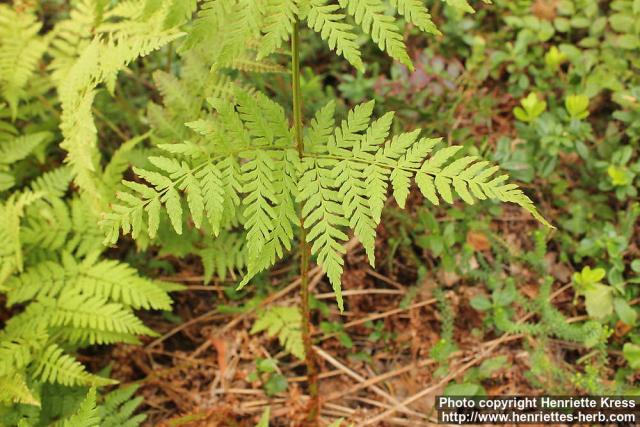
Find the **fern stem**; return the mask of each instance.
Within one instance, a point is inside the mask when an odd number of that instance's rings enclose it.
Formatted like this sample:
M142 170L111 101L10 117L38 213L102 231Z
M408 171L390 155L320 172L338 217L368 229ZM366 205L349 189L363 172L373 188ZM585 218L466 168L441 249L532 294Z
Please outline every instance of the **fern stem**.
M302 331L309 392L311 398L307 420L309 425L318 426L319 406L318 381L318 372L315 353L312 345L311 324L309 278L309 269L311 253L304 225L304 218L300 214L300 241L299 245L300 259L300 270L301 280L300 287L302 322ZM300 85L299 33L297 20L293 25L291 48L292 54L292 75L293 105L294 137L299 156L302 160L304 153L304 143L302 133L303 126L302 121L302 97Z

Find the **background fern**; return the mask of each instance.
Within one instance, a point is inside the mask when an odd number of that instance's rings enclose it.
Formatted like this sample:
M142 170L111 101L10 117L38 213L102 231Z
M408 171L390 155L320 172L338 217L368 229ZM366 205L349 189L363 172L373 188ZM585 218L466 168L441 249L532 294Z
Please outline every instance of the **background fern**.
M97 136L92 114L92 104L98 84L104 83L112 89L117 71L138 57L179 36L177 30L161 28L163 9L144 22L136 12L121 5L106 7L103 3L87 0L75 2L70 15L44 33L34 8L0 4L0 95L9 105L11 122L0 119L0 233L4 243L0 255L0 292L5 293L8 306L18 305L0 333L0 384L0 418L8 425L47 425L53 423L72 426L102 425L98 412L96 387L112 384L112 380L89 372L74 356L76 350L87 345L123 342L136 343L140 335L155 335L133 312L137 309L170 310L171 300L167 293L180 287L143 278L128 264L104 258L103 233L95 227L99 212L120 182L140 138L130 141L103 167L95 147ZM47 104L37 101L56 86L63 109L60 120L40 121ZM50 413L53 403L49 387L63 387L57 393L71 396L78 389L77 410L63 414L58 408ZM57 160L46 164L44 154L53 142L69 149L69 166L56 166ZM140 401L133 399L120 415L121 425L136 425L142 419L131 414ZM105 412L114 411L132 395L125 394ZM85 192L70 192L71 179ZM66 139L60 142L58 125ZM25 125L31 121L40 125Z

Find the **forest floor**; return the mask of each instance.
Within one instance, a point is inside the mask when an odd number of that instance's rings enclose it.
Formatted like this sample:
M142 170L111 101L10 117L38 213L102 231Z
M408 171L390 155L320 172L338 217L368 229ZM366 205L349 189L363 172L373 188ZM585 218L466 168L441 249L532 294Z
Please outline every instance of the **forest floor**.
M327 422L340 417L367 425L433 425L436 421L434 401L450 381L462 378L470 369L495 356L505 356L507 362L481 383L489 395L533 394L537 392L522 375L530 369L529 353L525 349L536 345L532 338L516 334L478 336L484 316L470 306L470 299L486 290L451 273L427 274L416 285L417 271L400 256L395 256L391 265L383 264L375 271L370 267L359 245L350 242L343 282L347 308L340 318L353 346L349 349L339 343L334 334L321 333L317 327L317 353L321 368L320 389L323 417ZM254 426L266 406L270 406L272 416L289 421L285 425L295 425L303 421L308 400L304 387L304 364L283 352L279 354L277 339L249 334L256 310L235 314L222 314L217 306L225 297L220 284L202 285L202 272L192 265L181 263L179 275L161 278L185 284L190 290L178 294L174 313L184 322L176 323L159 316L149 316L148 323L162 335L142 346L118 345L108 354L90 357L97 362L105 356L113 360L113 377L124 383L138 382L148 407L148 425L161 426L193 425ZM441 338L441 317L434 294L435 282L444 283L444 293L454 319L454 339L458 350L451 353L445 366L431 357L431 350ZM518 210L507 209L504 218L494 220L491 228L513 246L524 248L530 245L529 234L538 226ZM257 358L276 358L279 372L290 382L287 391L268 398L259 381L249 381ZM268 277L277 292L261 302L258 308L270 305L293 305L298 303L299 280L291 278L290 267L286 265ZM554 305L570 316L575 316L571 286L566 284L572 271L569 265L556 264L551 272L560 279L552 295ZM319 269L311 271L311 281L317 300L328 302L333 320L339 317L331 289ZM580 353L573 344L558 340L554 344L555 358L569 362ZM489 246L486 235L470 232L466 240L478 251L488 254ZM380 260L390 250L385 230L381 228L377 248ZM530 272L531 284L520 291L534 298L538 288L536 274ZM383 322L382 338L371 341L372 321ZM358 351L369 354L368 360L358 356ZM547 255L552 263L554 256L552 252ZM529 319L523 314L520 321Z

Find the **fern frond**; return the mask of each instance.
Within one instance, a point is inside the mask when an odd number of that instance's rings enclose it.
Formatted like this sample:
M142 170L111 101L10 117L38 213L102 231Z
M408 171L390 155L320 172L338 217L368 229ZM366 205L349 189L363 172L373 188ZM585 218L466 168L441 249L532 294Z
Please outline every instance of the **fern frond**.
M335 101L331 101L317 112L311 121L310 126L305 129L306 133L304 142L306 151L310 153L321 153L326 150L325 146L334 129L335 123L334 115L335 113Z
M0 238L4 242L0 247L0 284L4 282L7 277L14 272L23 270L23 255L20 232L20 223L23 216L25 208L43 196L43 193L35 193L26 191L17 196L13 195L4 203L0 205Z
M297 0L265 0L262 30L264 35L260 42L260 47L258 51L258 60L263 58L279 49L283 42L288 39L298 12Z
M250 44L260 35L260 30L263 26L263 20L265 0L207 0L203 4L183 46L181 51L187 51L205 46L207 41L216 40L217 48L214 53L213 62L218 66L225 67L244 57Z
M58 89L63 109L60 127L65 138L61 145L68 153L66 160L71 166L79 187L87 193L93 195L96 208L100 205L100 200L96 176L99 166L97 161L98 155L96 151L97 132L91 111L96 88L100 83L104 83L112 94L117 73L131 62L140 56L144 56L183 35L174 31L153 31L153 28L147 28L147 32L114 38L109 38L103 42L96 38L83 51L76 62L69 69Z
M191 18L197 7L197 0L172 0L169 5L164 23L164 28L171 28L182 24Z
M263 150L257 150L253 155L242 167L244 180L243 191L247 196L242 203L246 206L242 214L246 217L247 239L247 246L250 261L258 257L274 228L277 215L272 205L278 202L275 191L274 182L275 165L268 153Z
M100 418L100 427L138 427L146 418L146 414L140 414L134 415L134 412L143 401L142 397L133 397L138 389L138 385L132 385L112 391L106 395L103 402L98 407L98 414Z
M292 137L284 111L281 106L260 92L252 96L245 91L237 90L236 95L238 103L238 111L241 119L248 130L253 144L270 146L291 147L293 143Z
M105 298L94 296L89 297L65 291L56 301L49 298L43 298L32 304L34 312L38 310L48 313L50 326L57 327L89 328L99 332L103 331L134 335L141 335L156 336L155 332L146 327L132 312L120 304L107 302Z
M32 360L32 356L33 348L36 344L36 342L31 342L24 338L18 338L8 337L0 335L0 377L10 377L14 372L18 372L24 369Z
M407 21L415 26L422 31L428 33L435 35L441 34L432 20L431 16L423 1L421 0L390 0L391 4L395 7L400 15L404 16Z
M62 248L65 244L72 227L71 219L69 210L66 204L62 200L54 198L49 198L45 200L40 200L33 204L28 210L21 233L22 241L25 247L43 249L49 251L53 251Z
M84 49L79 58L69 70L63 82L58 89L63 109L60 127L66 140L60 145L70 153L66 160L71 166L77 181L82 187L89 191L96 191L92 174L96 170L95 155L93 149L96 143L97 133L91 112L91 108L95 94L93 90L95 83L99 58L99 43L95 41Z
M107 345L121 343L138 345L142 342L135 336L127 333L114 332L110 331L100 331L86 327L78 327L67 326L56 328L56 331L61 339L73 345L83 346L86 345Z
M181 163L168 157L155 156L150 158L153 164L163 172L156 172L138 168L133 168L136 173L150 183L153 187L134 182L124 181L124 185L137 194L122 191L116 194L122 204L112 204L112 211L105 214L101 223L108 231L105 242L116 242L120 227L125 234L131 232L135 239L145 227L149 237L154 238L160 222L161 207L164 206L176 233L181 234L183 212L179 190L186 193L187 203L197 228L201 226L203 214L205 213L214 235L218 233L221 225L225 219L225 211L234 209L239 203L237 193L241 188L240 172L238 162L231 158L227 158L217 163L207 160L199 162L193 167L184 162ZM145 223L143 216L148 217ZM167 146L170 151L172 146Z
M218 236L223 218L225 195L222 173L217 165L213 163L208 163L196 174L196 178L200 181L202 187L203 208L214 235ZM194 189L197 186L193 184Z
M24 377L20 374L17 373L11 376L0 376L0 404L10 405L16 403L36 406L40 406L40 402L37 397L34 396L27 384Z
M303 160L303 173L299 183L299 192L298 201L303 203L302 216L305 220L303 226L310 231L306 240L312 244L311 253L317 256L318 263L327 274L334 290L338 305L342 311L343 304L340 285L344 262L342 256L346 252L341 242L347 240L348 236L341 230L350 224L345 217L340 198L334 187L335 180L331 168L332 162L309 158Z
M236 70L245 72L262 73L288 73L289 71L280 65L275 63L264 61L259 61L249 58L239 58L230 63L229 68Z
M334 290L340 310L343 306L340 281L343 267L342 256L344 252L341 242L347 240L347 236L341 229L347 226L352 227L371 258L374 258L375 229L376 225L367 195L368 190L365 186L364 168L365 164L357 160L358 157L373 158L373 148L384 140L384 136L380 140L380 134L387 135L391 116L387 116L374 124L375 130L365 136L360 133L367 128L373 109L373 101L355 107L335 131L333 136L327 135L326 126L330 123L329 114L334 107L327 107L320 111L312 125L312 136L318 140L312 145L321 158L306 158L303 164L304 170L299 186L299 201L304 202L302 213L305 219L304 226L310 230L307 239L312 245L312 254L316 254L318 262L327 273Z
M297 195L298 167L299 161L298 154L294 149L289 149L272 156L273 161L276 166L273 172L273 186L275 201L273 208L274 220L261 246L255 245L250 235L252 228L249 228L247 235L247 248L249 252L248 263L248 270L239 287L243 286L256 274L274 264L279 259L283 257L285 252L291 249L291 243L294 237L293 229L299 225L294 201ZM245 226L250 225L251 218L247 214L248 210L245 210L246 221ZM250 200L251 194L244 200Z
M37 147L51 139L52 134L48 132L36 132L17 137L7 142L0 143L0 164L9 165L25 158L31 154Z
M343 242L348 238L343 229L350 228L363 246L372 265L375 261L374 250L376 231L390 184L399 207L404 207L413 178L427 199L436 204L442 199L452 204L454 193L468 203L474 203L474 198L516 203L533 214L535 218L548 225L535 209L532 202L516 185L506 183L507 176L491 178L498 168L469 155L454 161L454 156L462 148L456 146L444 148L429 156L440 139L419 138L420 129L398 135L386 142L394 114L387 114L369 125L374 103L357 105L331 134L333 104L329 105L319 111L307 132L306 139L309 149L303 160L302 176L300 180L298 201L303 203L302 214L305 219L304 225L309 231L307 239L312 245L312 252L328 276L336 294L338 305L342 311L341 285Z
M261 313L251 329L252 334L264 331L271 337L277 336L282 346L293 355L304 361L304 344L303 346L301 327L302 317L299 310L294 307L274 307Z
M134 34L128 37L110 38L104 43L100 43L100 59L99 78L98 82L104 82L110 93L113 93L117 74L121 70L137 58L146 56L152 52L179 38L184 36L184 33L169 30L165 31L152 31L153 29L143 27L140 34Z
M385 6L382 0L339 0L340 6L347 9L348 14L354 17L355 22L362 27L363 31L371 36L372 40L379 46L381 50L386 51L390 56L412 69L413 65L408 55L406 47L399 29L393 17L384 14Z
M96 25L101 12L99 4L92 0L76 0L72 5L68 18L56 24L53 30L49 53L54 58L48 68L52 70L52 78L55 83L59 85L66 74L77 59L82 51L91 41L94 35L93 30Z
M0 5L0 91L10 106L13 118L17 116L18 101L24 96L24 88L35 72L38 64L47 47L47 41L38 35L42 26L34 14L27 11L19 11L6 5Z
M49 383L57 383L68 386L85 385L91 385L100 386L113 384L115 381L93 375L87 372L83 365L67 354L56 344L50 344L38 358L34 367L33 375L40 380Z
M310 0L307 21L309 27L320 34L321 38L327 42L331 50L335 50L338 55L342 55L346 60L359 70L364 72L364 65L361 58L360 49L356 41L357 35L353 33L352 26L344 21L345 15L335 12L339 9L337 5L331 4L327 4L328 0Z
M100 228L95 227L99 220L99 215L91 210L86 208L89 203L84 196L72 198L71 206L72 232L65 248L66 251L74 253L78 257L83 257L93 253L102 253L106 248L102 243L104 239L104 234Z
M135 270L123 263L113 260L102 260L98 261L93 257L87 257L84 261L79 263L71 257L67 256L63 265L50 261L45 261L26 270L23 274L13 277L7 282L8 292L8 301L10 305L34 299L41 296L52 297L59 297L63 291L71 291L80 292L85 295L105 298L136 308L169 310L171 306L171 301L168 295L156 283L138 276Z
M214 241L210 239L206 241L206 247L202 249L198 252L204 268L204 282L208 283L214 275L224 278L228 275L245 268L247 264L246 236L242 233L222 231Z
M59 198L63 196L67 191L72 178L70 168L62 166L42 174L33 181L30 186L31 190L35 193L43 193L46 197Z
M452 190L463 199L466 203L473 204L476 199L482 200L490 199L517 204L530 213L536 219L548 227L552 227L539 213L530 199L514 184L507 183L508 175L502 175L492 178L498 170L498 166L490 166L488 162L480 161L475 157L469 156L458 159L443 167L461 147L454 146L445 148L437 152L421 166L416 175L416 182L425 196L434 204L440 203L435 191L448 203L453 203Z
M198 99L191 96L182 81L173 75L157 69L153 74L153 78L155 85L158 89L162 97L165 107L181 114L192 117L197 113L200 107L200 103Z
M93 386L89 390L86 396L75 413L61 422L61 427L100 427L100 418L98 414L98 409L96 403L96 390Z
M210 40L219 34L227 18L232 12L235 0L206 0L197 14L197 18L194 20L193 27L189 32L182 49L188 50L191 49L206 40Z
M349 219L349 225L362 244L372 265L375 263L375 257L374 248L377 223L375 213L371 206L377 207L385 195L376 187L367 187L366 163L362 163L360 159L371 159L379 145L383 143L389 132L393 114L387 114L372 124L363 136L356 133L365 129L373 107L373 102L357 107L353 110L353 114L349 114L348 120L342 124L342 129L336 129L336 146L351 152L352 159L343 159L336 164L333 169L335 180L335 185L339 187L339 194L341 198L345 216ZM365 112L360 123L352 124L359 114L359 108ZM331 154L341 155L343 151L336 149L330 149Z

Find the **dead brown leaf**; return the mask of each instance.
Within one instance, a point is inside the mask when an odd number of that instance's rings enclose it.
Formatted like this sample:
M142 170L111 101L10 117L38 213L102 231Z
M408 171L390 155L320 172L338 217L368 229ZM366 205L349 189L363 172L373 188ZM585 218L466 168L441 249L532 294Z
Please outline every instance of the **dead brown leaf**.
M475 251L485 251L489 250L491 246L488 237L484 233L475 231L469 231L467 235L466 241L469 245L473 247Z

